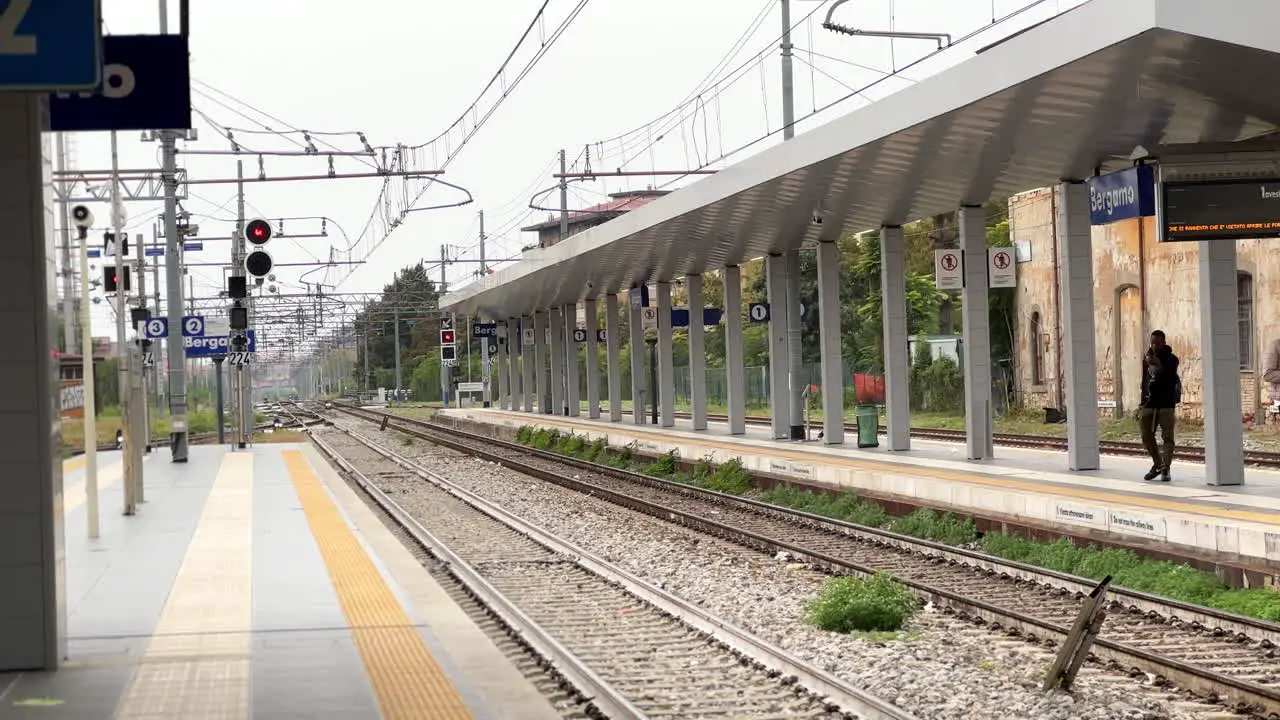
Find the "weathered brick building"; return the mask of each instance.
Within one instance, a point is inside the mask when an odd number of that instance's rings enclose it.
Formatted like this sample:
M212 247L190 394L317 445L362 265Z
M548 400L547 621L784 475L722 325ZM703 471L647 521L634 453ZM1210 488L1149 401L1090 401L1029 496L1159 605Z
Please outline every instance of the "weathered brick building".
M1180 360L1184 392L1181 414L1187 417L1203 417L1201 330L1199 301L1198 242L1160 243L1155 217L1137 217L1092 227L1099 408L1103 414L1134 412L1140 400L1141 361L1150 330L1162 329ZM1018 316L1014 334L1017 357L1016 374L1021 401L1028 407L1062 407L1061 362L1056 219L1058 199L1053 189L1039 189L1016 195L1009 202L1011 236L1018 250ZM1280 333L1280 240L1247 240L1238 242L1238 305L1242 406L1246 418L1270 402L1268 388L1261 378L1267 349Z

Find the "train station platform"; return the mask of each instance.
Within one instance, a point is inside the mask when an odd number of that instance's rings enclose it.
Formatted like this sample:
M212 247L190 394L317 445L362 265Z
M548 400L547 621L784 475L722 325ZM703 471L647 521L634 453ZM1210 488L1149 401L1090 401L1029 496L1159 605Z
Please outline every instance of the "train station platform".
M302 718L343 720L433 718L556 718L553 708L438 585L425 568L311 446L298 444L264 444L245 451L193 445L188 464L171 464L163 451L144 461L146 501L135 516L123 517L120 453L100 454L101 537L88 539L82 457L64 462L65 557L69 657L58 672L0 674L0 720L173 720Z
M510 429L525 425L546 426L608 439L610 446L633 446L639 453L662 454L675 450L685 460L711 459L714 463L738 458L748 470L799 483L848 489L867 496L956 511L989 519L1154 547L1173 545L1194 553L1272 570L1280 569L1280 473L1249 468L1245 486L1206 487L1203 464L1175 463L1172 483L1142 481L1151 462L1138 458L1104 456L1101 471L1067 472L1064 452L997 447L995 461L968 461L962 444L913 439L910 452L890 452L881 448L858 449L851 436L843 446L826 446L819 441L783 441L771 439L767 428L748 426L746 435L730 436L726 423L710 422L707 431L692 431L689 420L677 420L674 428L633 425L627 415L622 423L475 408L441 410L442 418Z

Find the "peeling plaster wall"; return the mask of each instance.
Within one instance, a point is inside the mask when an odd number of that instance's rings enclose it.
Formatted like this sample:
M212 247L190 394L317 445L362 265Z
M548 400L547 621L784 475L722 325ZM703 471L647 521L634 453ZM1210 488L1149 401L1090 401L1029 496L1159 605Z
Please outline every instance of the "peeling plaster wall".
M1159 243L1155 218L1127 220L1092 228L1094 267L1095 316L1099 401L1116 401L1118 408L1099 408L1102 416L1133 412L1139 397L1141 360L1150 330L1162 329L1180 359L1184 392L1180 415L1196 418L1203 416L1202 370L1197 243ZM1028 407L1058 407L1059 328L1055 294L1058 267L1054 255L1054 189L1045 188L1020 194L1010 199L1011 240L1030 246L1031 261L1019 264L1017 321L1014 332L1018 363L1016 373L1021 400ZM1238 268L1253 278L1252 358L1241 364L1241 396L1245 417L1253 416L1255 406L1255 369L1262 366L1268 346L1280 337L1280 251L1280 240L1247 240L1238 242ZM1044 382L1033 382L1032 314L1041 313ZM1265 383L1260 392L1262 404L1271 402Z

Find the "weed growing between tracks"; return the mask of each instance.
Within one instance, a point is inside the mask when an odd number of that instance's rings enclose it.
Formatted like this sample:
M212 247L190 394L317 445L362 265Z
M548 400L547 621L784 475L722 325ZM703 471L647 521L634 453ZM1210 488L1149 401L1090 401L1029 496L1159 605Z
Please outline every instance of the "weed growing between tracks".
M1096 580L1111 575L1116 586L1274 622L1280 622L1280 592L1266 589L1236 589L1228 587L1215 576L1184 564L1144 559L1132 551L1076 545L1065 537L1053 542L1035 541L1004 533L979 533L970 519L922 508L904 517L890 517L883 508L848 491L821 493L786 486L760 491L753 478L737 458L716 466L704 458L690 471L679 471L679 457L673 452L647 464L634 461L632 448L608 449L602 437L588 443L583 436L523 425L517 432L517 442L538 449L733 495L750 495L766 503L865 526L886 529L899 534L962 547L975 547L992 556Z
M916 595L906 586L893 579L891 575L881 572L869 578L839 577L825 581L818 596L808 604L808 622L821 629L837 633L868 632L892 632L900 630L906 621L918 611L920 604Z

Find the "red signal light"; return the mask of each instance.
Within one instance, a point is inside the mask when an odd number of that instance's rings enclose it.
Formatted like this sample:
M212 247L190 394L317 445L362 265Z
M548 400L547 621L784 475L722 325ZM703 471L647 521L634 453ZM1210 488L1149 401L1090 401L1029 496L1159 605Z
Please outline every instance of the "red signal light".
M455 344L455 332L451 330L442 330L440 335L442 344Z
M272 233L271 227L267 221L260 219L255 219L248 222L245 226L245 236L248 241L255 245L260 245L265 243L271 239Z

